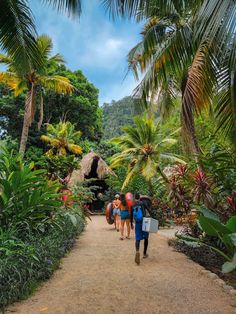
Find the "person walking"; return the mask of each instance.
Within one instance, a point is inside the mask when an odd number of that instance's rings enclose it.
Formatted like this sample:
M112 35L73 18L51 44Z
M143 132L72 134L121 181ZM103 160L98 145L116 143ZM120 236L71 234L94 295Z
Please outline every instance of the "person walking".
M130 239L130 212L129 212L125 197L124 193L123 195L122 193L120 196L121 205L120 206L121 222L121 226L120 231L121 229L121 235L120 240L124 240L124 226L126 225L127 230L127 234L126 238L129 239Z
M120 226L120 222L121 218L120 209L121 203L120 199L120 195L116 193L115 198L113 202L113 214L114 218L115 228L117 231L118 232L119 232Z
M144 245L143 258L147 258L148 256L147 252L148 246L149 240L148 242L149 237L149 233L142 230L143 219L146 215L147 217L147 213L149 210L146 204L140 200L140 194L136 192L135 197L134 204L132 207L130 220L131 222L131 227L133 230L133 219L135 222L135 247L136 251L135 256L135 262L138 266L140 263L140 244L141 240L144 240Z

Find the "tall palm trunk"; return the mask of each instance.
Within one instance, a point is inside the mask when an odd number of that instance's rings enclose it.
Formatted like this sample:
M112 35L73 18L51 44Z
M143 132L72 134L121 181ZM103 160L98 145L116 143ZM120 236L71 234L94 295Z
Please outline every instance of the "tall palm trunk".
M184 142L184 146L187 152L189 153L193 153L196 160L197 164L199 164L199 155L201 151L196 134L193 111L193 104L192 99L187 98L185 95L185 90L188 78L187 75L182 81L181 87L182 95L182 100L181 117L182 137Z
M29 128L32 122L33 118L34 105L35 89L34 83L31 84L31 88L32 89L28 90L25 102L25 108L23 125L22 132L21 136L20 147L19 151L23 158L26 148L26 146L28 138Z
M40 100L39 115L40 115L38 125L38 130L40 130L43 122L44 114L43 102L43 98L42 91L40 91Z

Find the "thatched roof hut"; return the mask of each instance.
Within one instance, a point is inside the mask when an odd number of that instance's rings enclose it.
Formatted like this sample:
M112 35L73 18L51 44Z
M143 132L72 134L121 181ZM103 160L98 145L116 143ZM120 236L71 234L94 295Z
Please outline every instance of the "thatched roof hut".
M113 171L111 169L106 163L99 155L92 151L83 157L80 163L80 167L78 170L74 170L71 177L69 184L70 185L77 184L82 182L86 179L92 178L96 178L100 180L103 180L108 174L115 175Z

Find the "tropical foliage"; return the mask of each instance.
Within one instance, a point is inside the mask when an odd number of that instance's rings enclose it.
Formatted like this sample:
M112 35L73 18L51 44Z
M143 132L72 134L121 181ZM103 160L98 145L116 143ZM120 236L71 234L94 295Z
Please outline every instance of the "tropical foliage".
M59 76L66 77L74 87L73 93L67 94L56 93L52 90L43 90L43 109L44 122L52 124L56 124L61 120L68 120L75 125L76 131L80 130L82 133L82 139L99 140L102 134L102 115L98 100L98 89L88 81L81 71L76 71L72 72L63 65L52 65L48 71L48 75L53 76ZM2 85L0 88L0 112L0 124L2 131L0 135L3 138L10 136L13 138L20 139L24 115L24 111L25 95L20 95L16 97L6 86ZM33 121L29 131L28 145L27 149L33 146L44 148L43 143L39 140L40 136L46 132L46 125L42 124L40 131L36 122L40 120L40 110L39 106L36 106L35 111L35 121Z
M47 151L46 155L51 156L56 155L60 155L64 156L69 152L75 155L81 154L82 150L80 146L75 144L75 143L79 141L81 137L81 132L79 131L75 131L75 128L73 124L72 125L69 121L65 122L61 121L56 125L54 126L51 124L47 124L47 135L42 135L40 139L47 143L50 147L51 145L51 149Z
M234 0L222 1L161 1L145 0L121 1L105 0L104 2L111 10L114 15L133 17L138 20L145 19L147 22L142 33L143 37L142 41L132 49L129 55L129 65L136 75L141 71L144 77L139 85L138 89L148 101L154 102L160 94L162 98L162 104L167 112L171 104L171 100L179 91L182 96L182 121L184 125L184 133L189 139L192 144L192 152L197 155L200 151L195 132L193 112L200 112L214 102L214 108L219 127L229 135L235 134L235 96L233 91L235 82L234 76L235 68L235 15L236 9Z
M119 16L131 18L142 23L141 41L128 53L128 67L140 81L135 91L135 97L128 97L99 106L98 100L99 90L78 70L72 71L65 67L63 57L59 54L53 54L52 40L46 35L38 36L27 0L2 0L0 16L0 62L7 70L0 72L0 137L4 139L0 144L0 311L8 304L26 296L43 280L49 277L58 266L60 258L72 247L76 236L83 230L89 206L94 201L109 201L119 191L147 194L153 197L151 215L163 225L180 222L186 225L176 241L180 247L187 244L192 256L201 254L206 257L204 262L206 266L212 252L219 254L223 273L236 271L236 159L235 154L236 114L235 100L236 80L236 57L235 53L236 5L234 0L164 0L101 0L113 17ZM96 198L98 186L93 186L93 180L72 186L68 184L73 170L78 169L81 156L95 149L115 170L116 176L107 176L105 182L109 187L105 194ZM49 0L43 2L69 15L80 17L82 0ZM20 154L15 151L20 140ZM213 270L218 269L213 261Z
M195 238L188 236L179 236L182 240L186 241L190 245L196 245L196 243L200 245L208 246L222 256L223 256L226 261L222 267L222 271L226 273L232 271L236 269L236 244L235 240L236 234L236 216L232 216L225 224L221 223L218 217L213 213L209 211L204 210L202 215L199 217L198 222L201 229L203 233L199 238ZM217 240L213 246L209 241L209 237L217 238L218 242Z
M11 303L18 301L20 299L24 299L31 294L42 281L47 280L60 265L60 259L73 247L76 237L83 231L85 223L81 216L73 212L73 224L70 217L61 211L47 227L45 231L28 234L23 238L19 238L14 232L12 228L8 232L0 233L0 247L1 251L0 256L0 285L1 289L0 298L0 309L4 311L4 308ZM43 223L41 227L46 227Z
M167 147L168 147L176 142L173 138L163 138L160 132L160 126L153 121L155 120L144 117L136 117L134 120L135 126L128 126L124 128L125 135L118 138L113 139L112 142L120 147L121 152L113 156L111 166L116 167L126 164L128 166L127 175L123 185L123 189L134 175L142 174L147 181L151 191L152 189L152 179L158 172L165 180L169 181L161 169L161 161L166 160L170 162L183 162L180 158L166 151Z
M34 68L40 66L43 61L37 47L36 36L36 30L33 16L27 1L23 0L18 0L13 2L8 0L1 1L0 24L0 45L2 49L12 56L15 68L17 68L17 71L28 73L30 68ZM81 0L48 0L43 2L52 6L61 12L65 12L70 15L79 16L81 12Z
M0 285L1 289L0 298L0 308L1 310L11 302L16 301L32 292L39 282L49 277L58 266L60 258L72 247L76 235L82 231L84 226L84 216L81 206L77 206L69 208L65 211L62 206L61 195L58 190L62 187L56 181L48 180L46 170L34 170L34 162L28 163L24 162L19 154L13 151L9 152L4 146L1 146L0 155L0 256Z
M38 124L38 129L40 129L43 121L43 92L44 88L51 89L58 93L72 93L73 87L67 77L57 75L53 76L48 74L48 71L52 65L63 63L63 58L58 54L50 56L53 48L51 39L44 35L37 38L37 48L43 62L40 66L31 68L27 73L19 71L14 64L14 60L10 57L2 55L0 61L8 65L7 72L0 72L0 81L3 83L8 85L14 91L16 96L26 91L27 93L25 100L24 120L20 144L20 151L23 156L24 154L28 137L29 128L34 120L36 101L36 97L39 97L40 116Z
M13 225L18 232L25 232L29 229L37 229L43 221L46 222L50 217L51 213L61 206L57 194L59 187L56 183L47 181L45 175L45 171L41 170L32 171L34 164L24 164L19 156L14 156L13 152L10 153L4 150L1 154L0 173L0 184L1 188L0 201L0 211L1 209L0 225L2 230L10 229Z

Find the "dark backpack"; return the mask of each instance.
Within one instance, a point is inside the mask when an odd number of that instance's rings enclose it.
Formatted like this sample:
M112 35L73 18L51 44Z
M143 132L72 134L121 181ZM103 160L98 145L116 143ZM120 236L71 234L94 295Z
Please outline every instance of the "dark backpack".
M133 215L135 222L141 222L143 219L143 214L142 210L141 205L135 205L133 208Z

